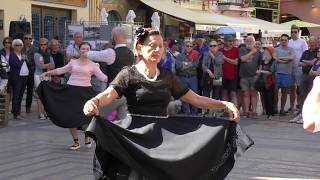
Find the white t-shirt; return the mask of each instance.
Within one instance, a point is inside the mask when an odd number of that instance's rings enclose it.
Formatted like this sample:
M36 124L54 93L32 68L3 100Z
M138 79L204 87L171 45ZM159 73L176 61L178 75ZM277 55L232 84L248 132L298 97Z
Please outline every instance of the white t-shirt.
M296 40L290 39L289 42L288 46L294 49L295 53L295 57L294 66L296 67L298 66L302 55L304 51L308 50L308 46L305 40L300 38L299 38Z

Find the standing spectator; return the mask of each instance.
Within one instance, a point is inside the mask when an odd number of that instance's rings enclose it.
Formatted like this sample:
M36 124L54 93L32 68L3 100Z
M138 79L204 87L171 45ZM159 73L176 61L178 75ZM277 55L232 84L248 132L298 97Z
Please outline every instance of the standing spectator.
M284 110L284 108L285 104L286 104L288 91L291 85L292 79L293 62L295 57L295 53L293 48L289 47L288 48L288 44L289 36L286 34L282 34L280 40L280 46L275 49L275 52L274 57L276 61L276 77L277 81L275 97L275 102L277 106L278 102L278 92L280 88L281 90L281 105L280 116L285 116L286 114Z
M210 48L208 52L204 54L202 65L203 73L202 78L206 80L209 79L211 83L208 83L207 86L203 86L203 96L210 97L217 100L221 100L222 92L222 85L216 82L218 82L220 79L222 84L222 81L222 69L223 55L219 50L218 44L216 41L212 41L210 42L209 43L209 48ZM212 92L212 96L210 95ZM208 113L208 111L205 112Z
M54 69L55 65L52 57L49 51L48 50L48 40L45 38L40 38L39 43L39 51L35 53L34 57L35 63L35 71L34 75L35 89L39 86L40 82L40 75L44 72ZM37 97L38 113L39 119L43 120L46 119L46 114L42 103L40 99L38 98Z
M199 33L195 35L195 42L194 40L195 46L192 48L195 50L199 53L199 64L197 68L198 87L198 91L197 91L199 95L202 95L203 88L200 83L200 81L202 78L202 73L203 75L202 69L202 65L203 57L204 53L209 51L209 47L205 44L205 40L203 34L201 33Z
M247 116L256 117L257 115L256 109L257 105L257 91L255 90L255 86L254 86L257 79L257 75L256 73L258 69L261 62L262 56L262 55L261 51L256 48L255 45L255 38L252 36L248 36L245 40L245 47L240 48L239 52L240 64L240 70L239 74L240 78L240 85L241 89L243 92L243 110L245 116ZM252 112L249 112L249 108L250 104L252 108Z
M34 88L34 73L35 69L34 54L38 51L37 48L32 45L32 38L31 34L28 34L24 36L24 40L23 55L24 53L27 57L26 61L29 71L28 80L27 78L27 82L26 105L26 113L31 113L31 108L33 96Z
M219 39L217 40L218 46L218 48L219 50L224 48L224 40L223 39Z
M14 117L14 119L22 119L24 118L20 115L21 113L21 104L25 89L26 88L29 74L29 70L27 64L27 60L25 54L24 56L22 51L23 47L23 42L19 39L14 39L12 43L12 47L14 48L14 52L10 54L9 59L10 70L10 74L9 78L12 83L12 113Z
M275 92L274 90L275 86L274 67L274 60L272 56L274 50L273 47L265 47L263 53L262 58L262 62L258 71L258 75L262 75L265 81L265 87L261 92L261 101L263 102L266 115L268 120L271 120L275 113L274 110L274 96Z
M53 59L55 66L55 68L59 68L64 66L64 55L60 50L60 44L58 40L54 39L53 38L50 42L51 55ZM63 75L59 75L61 76L52 76L52 81L58 84L61 84L63 79Z
M169 53L171 57L172 63L172 67L171 71L175 74L176 73L176 69L175 64L177 57L180 53L178 51L178 40L173 40L169 42L168 47L167 53Z
M301 79L302 73L302 69L300 65L300 60L303 53L305 51L309 48L305 40L299 37L300 29L298 26L292 24L291 29L291 38L289 42L288 46L294 49L295 53L295 58L293 62L292 80L290 88L290 107L289 111L294 112L295 108L294 107L296 98L297 100L297 105L298 115L300 112L300 108L302 108L298 106L301 104L300 88L299 90ZM296 97L297 94L297 99Z
M12 46L12 38L10 37L5 37L3 40L3 44L4 48L0 50L0 57L2 62L8 64L9 64L9 57L12 51L13 51Z
M185 86L196 92L198 91L198 86L197 69L199 62L199 53L195 50L192 49L193 46L191 41L186 41L185 43L185 47L184 52L180 53L177 58L176 63L176 71L177 75L181 80ZM184 102L182 104L182 109L183 113L188 114L192 113L191 114L195 115L198 111L196 107L192 106Z
M80 51L79 47L80 45L83 41L83 33L81 32L75 32L73 36L74 43L69 45L66 50L66 59L68 63L70 60L71 59L78 59L80 56Z
M7 79L9 75L10 71L9 64L9 57L12 52L13 52L12 43L12 39L9 37L5 37L3 40L3 44L4 48L0 50L1 68L1 79ZM9 101L11 101L12 96L12 92L11 83L12 82L8 81L6 87L7 85L7 92L9 96Z
M235 47L232 46L234 37L230 35L226 35L224 38L224 48L220 51L224 54L223 59L224 61L222 65L223 75L222 83L223 89L223 100L232 102L237 105L237 99L236 95L237 87L237 80L238 68L237 70L238 61L239 49Z
M300 86L299 90L300 92L301 100L297 102L299 103L299 107L302 107L303 103L306 98L308 93L309 93L310 87L312 87L313 79L313 77L309 75L309 73L314 63L316 62L317 58L317 52L318 50L317 41L316 37L312 36L311 36L308 41L309 49L303 52L302 56L300 59L300 65L302 68L302 73ZM289 122L302 124L303 123L301 110L300 108L300 113L296 117L289 121Z
M320 50L318 50L317 55L317 59L311 69L309 73L309 74L311 77L313 79L318 76L320 76Z

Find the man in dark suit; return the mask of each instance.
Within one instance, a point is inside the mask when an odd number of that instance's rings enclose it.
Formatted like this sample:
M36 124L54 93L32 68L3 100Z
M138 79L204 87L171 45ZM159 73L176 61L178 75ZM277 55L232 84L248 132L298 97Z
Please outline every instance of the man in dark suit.
M123 67L132 65L135 61L134 55L132 51L127 47L127 35L128 33L124 27L114 27L111 34L112 36L112 42L114 45L114 51L109 48L105 50L99 51L89 51L87 55L88 58L94 61L104 62L107 64L106 69L101 70L108 75L108 83L112 82L113 80ZM103 115L107 115L117 109L118 114L118 118L121 119L125 117L127 113L126 104L126 100L123 96L123 98L118 99L111 104L106 107L103 107L101 111Z

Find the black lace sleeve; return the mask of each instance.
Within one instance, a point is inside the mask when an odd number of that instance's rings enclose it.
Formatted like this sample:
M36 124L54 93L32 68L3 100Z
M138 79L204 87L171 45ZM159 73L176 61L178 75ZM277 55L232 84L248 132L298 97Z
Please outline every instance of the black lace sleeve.
M115 78L110 84L110 86L114 88L118 94L118 95L120 98L123 94L125 90L126 89L128 88L129 80L129 68L131 67L126 67L124 68L119 72Z
M179 99L180 98L184 95L189 91L189 87L188 89L181 81L178 77L172 74L172 95L175 99Z

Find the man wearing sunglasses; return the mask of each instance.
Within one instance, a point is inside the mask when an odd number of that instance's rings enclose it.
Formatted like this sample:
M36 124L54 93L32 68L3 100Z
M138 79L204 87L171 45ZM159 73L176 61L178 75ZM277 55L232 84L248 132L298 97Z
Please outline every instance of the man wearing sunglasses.
M24 45L22 52L27 56L27 64L29 71L29 73L27 81L27 85L26 90L27 88L26 103L26 113L31 113L31 108L33 96L34 88L34 78L35 66L34 55L38 50L32 43L32 35L30 34L26 34L23 39Z
M291 30L291 38L289 42L288 46L294 49L295 53L295 58L293 63L292 82L290 88L290 107L289 111L293 113L295 108L294 108L296 97L297 94L297 109L298 113L296 114L299 114L301 110L301 102L300 87L302 72L302 68L299 63L301 58L304 51L308 50L308 46L305 40L300 38L299 36L300 32L300 28L296 25L292 25Z

